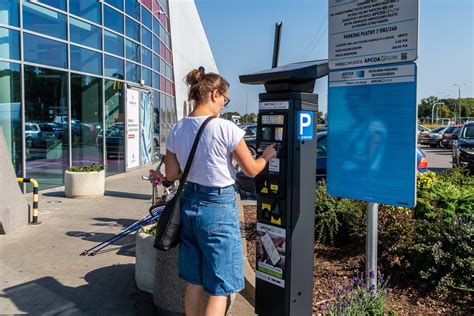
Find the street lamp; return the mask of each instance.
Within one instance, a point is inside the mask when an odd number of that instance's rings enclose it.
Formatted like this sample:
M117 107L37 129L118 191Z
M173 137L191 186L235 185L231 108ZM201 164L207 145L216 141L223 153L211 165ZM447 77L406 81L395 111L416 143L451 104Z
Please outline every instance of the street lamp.
M433 104L432 109L432 117L431 122L433 125L434 115L434 109L436 106L437 105L444 105L444 102L437 102Z
M462 83L456 83L452 85L459 87L458 88L458 103L459 113L460 123L462 123L462 108L460 103L461 91L461 87L467 84L468 83L464 82Z

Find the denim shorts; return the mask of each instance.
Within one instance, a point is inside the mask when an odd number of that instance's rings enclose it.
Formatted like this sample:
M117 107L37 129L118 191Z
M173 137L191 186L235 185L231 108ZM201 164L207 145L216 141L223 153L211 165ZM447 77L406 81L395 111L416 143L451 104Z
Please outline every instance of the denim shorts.
M235 186L230 186L223 188L210 187L188 182L185 187L180 201L181 211L181 222L179 258L179 277L189 283L203 286L205 291L210 295L225 296L238 292L244 288L243 262L242 247Z

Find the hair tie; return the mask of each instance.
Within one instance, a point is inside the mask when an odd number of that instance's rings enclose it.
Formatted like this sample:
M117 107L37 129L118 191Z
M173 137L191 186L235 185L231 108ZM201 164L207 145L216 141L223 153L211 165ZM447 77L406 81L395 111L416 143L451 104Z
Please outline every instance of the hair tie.
M202 66L201 65L198 69L201 74L205 74L205 68Z

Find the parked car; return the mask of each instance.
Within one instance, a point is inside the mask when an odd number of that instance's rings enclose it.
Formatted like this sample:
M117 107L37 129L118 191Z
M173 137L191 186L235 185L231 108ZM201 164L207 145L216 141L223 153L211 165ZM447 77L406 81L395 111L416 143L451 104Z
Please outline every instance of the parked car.
M125 128L123 122L119 122L113 124L107 128L105 132L106 140L106 151L107 159L111 159L113 157L119 158L124 155L125 137ZM102 146L100 146L103 140L103 136L100 130L97 139L97 143L102 151Z
M46 146L46 141L56 139L54 131L52 127L45 123L37 123L25 122L25 144L27 148L38 147L42 147Z
M452 139L457 143L453 147L453 166L466 165L471 171L474 170L474 121L470 121L463 124L458 134L453 134Z
M327 131L317 132L317 144L316 167L316 180L319 181L327 177ZM237 174L237 184L240 190L246 192L251 193L255 193L255 183L253 179L246 176L242 171ZM419 146L416 149L417 156L417 160L416 162L418 171L423 173L428 171L428 162L425 154Z
M253 123L254 124L247 124L239 126L247 133L244 135L244 139L253 157L254 156L255 156L257 152L256 144L257 124Z
M455 129L461 126L449 126L443 131L441 140L440 147L447 148L451 148L452 139L451 138Z
M439 127L432 130L428 133L420 133L419 142L422 145L428 145L432 147L441 147L442 133L449 127L445 126L441 126L443 127Z

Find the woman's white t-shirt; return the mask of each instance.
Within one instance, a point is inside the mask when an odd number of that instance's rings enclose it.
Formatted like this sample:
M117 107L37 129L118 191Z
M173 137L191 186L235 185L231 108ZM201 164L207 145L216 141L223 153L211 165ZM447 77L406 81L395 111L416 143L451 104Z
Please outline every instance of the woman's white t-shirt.
M187 180L188 181L211 187L225 187L235 183L235 171L232 162L232 153L238 144L243 138L245 132L232 122L224 119L216 118L209 122L204 131L199 142ZM177 122L172 128L166 143L167 150L175 154L180 166L181 172L183 172L195 138L200 126L205 121L208 116L201 116L197 117L186 117Z

